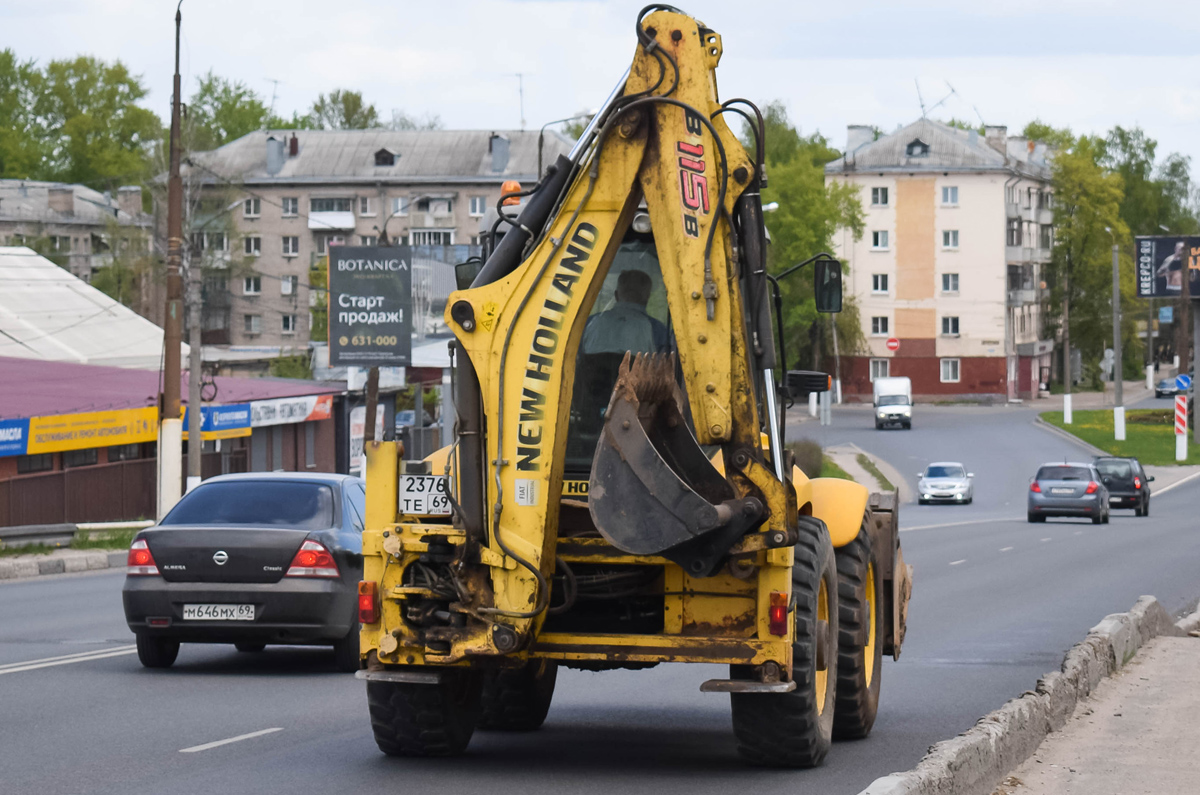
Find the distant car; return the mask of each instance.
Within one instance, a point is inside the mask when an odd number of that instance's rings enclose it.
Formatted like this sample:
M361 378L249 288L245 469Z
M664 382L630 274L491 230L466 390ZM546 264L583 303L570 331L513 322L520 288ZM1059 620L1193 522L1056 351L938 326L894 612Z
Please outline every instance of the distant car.
M973 473L967 473L963 464L956 462L934 462L919 474L917 490L919 504L926 504L938 502L969 504L973 501Z
M131 546L122 597L128 626L135 634L139 659L145 667L162 668L174 664L181 643L231 643L241 652L260 652L266 644L333 645L337 668L351 672L359 667L357 587L362 575L361 537L365 507L364 480L343 475L306 473L248 473L217 476L202 483L182 498L158 525L137 533Z
M1154 478L1146 474L1137 458L1097 457L1093 463L1101 475L1101 479L1109 492L1109 507L1133 508L1137 516L1149 516L1151 494L1149 484Z
M1173 396L1177 394L1178 390L1174 379L1167 379L1159 380L1155 386L1155 397L1158 398Z
M1027 515L1029 522L1044 522L1048 516L1091 518L1093 524L1108 523L1110 515L1109 493L1098 470L1090 463L1053 463L1041 466L1033 479L1028 492Z

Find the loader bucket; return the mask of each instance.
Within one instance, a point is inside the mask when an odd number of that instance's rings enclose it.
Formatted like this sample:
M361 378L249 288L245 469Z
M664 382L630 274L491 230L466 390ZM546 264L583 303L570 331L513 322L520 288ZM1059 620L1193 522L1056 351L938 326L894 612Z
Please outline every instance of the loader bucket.
M682 412L682 397L674 378L675 364L674 354L627 354L621 364L594 457L589 487L589 511L602 536L618 549L634 555L659 555L679 564L693 577L711 576L721 567L725 553L762 516L762 504L754 498L736 499L732 487L713 466L692 435Z

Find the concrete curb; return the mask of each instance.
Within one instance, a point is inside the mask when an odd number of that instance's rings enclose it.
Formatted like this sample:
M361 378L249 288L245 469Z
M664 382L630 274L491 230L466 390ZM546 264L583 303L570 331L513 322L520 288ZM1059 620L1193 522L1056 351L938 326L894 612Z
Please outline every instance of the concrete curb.
M56 555L52 553L46 556L26 557L19 559L0 559L0 580L24 579L38 576L113 568L124 568L127 562L127 551L88 550L80 554L64 555Z
M1076 444L1088 452L1093 456L1109 456L1111 454L1082 440L1078 437L1060 428L1045 421L1039 416L1035 416L1034 420L1034 424L1050 432Z
M1109 615L1089 631L1087 637L1067 652L1060 671L1049 672L1039 680L1035 691L1029 691L979 720L975 726L955 738L937 743L914 769L878 778L859 795L990 795L1003 778L1033 754L1048 733L1060 729L1073 714L1079 701L1091 694L1100 681L1119 670L1133 658L1140 646L1160 635L1180 636L1200 629L1200 610L1174 624L1164 607L1153 596L1142 596L1129 612Z

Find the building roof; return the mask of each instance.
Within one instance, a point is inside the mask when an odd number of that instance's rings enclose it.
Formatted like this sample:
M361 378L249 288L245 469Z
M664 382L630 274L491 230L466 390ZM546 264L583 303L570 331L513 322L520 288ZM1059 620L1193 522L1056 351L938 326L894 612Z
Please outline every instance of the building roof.
M0 419L6 419L155 406L161 377L157 370L130 370L122 368L0 357ZM294 379L252 378L217 376L215 403L226 405L268 399L342 393L342 386ZM188 392L188 373L181 374L181 393L185 403Z
M248 184L392 183L501 182L511 179L535 182L538 168L538 131L438 130L367 130L285 130L252 132L213 151L193 154L187 172L202 182L231 181ZM543 168L572 147L575 141L555 131L545 131L542 158ZM275 139L281 159L276 174L268 171L269 140ZM376 153L386 149L395 156L394 166L376 166ZM297 138L298 154L288 156L292 135Z
M0 179L0 222L18 222L23 221L69 225L103 226L112 219L121 225L151 226L152 217L144 213L132 215L119 208L115 198L82 185L32 180ZM70 189L73 193L73 211L68 214L50 208L50 189Z
M1049 179L1050 173L1046 145L1018 137L1008 137L1004 127L990 127L988 138L973 130L962 130L925 117L908 125L852 148L853 140L842 157L826 165L826 174L861 172L976 171L1018 172L1037 179ZM924 154L916 154L913 149L923 143L928 151Z
M162 356L163 332L161 328L27 247L0 247L0 356L157 370ZM7 390L10 383L0 380Z

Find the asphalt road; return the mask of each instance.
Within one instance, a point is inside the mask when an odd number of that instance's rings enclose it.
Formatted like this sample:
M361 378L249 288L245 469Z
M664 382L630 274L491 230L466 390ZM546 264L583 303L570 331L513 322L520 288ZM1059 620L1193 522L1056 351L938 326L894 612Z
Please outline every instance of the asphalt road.
M824 767L809 772L744 768L734 754L726 696L698 693L699 682L721 672L715 667L664 665L649 671L594 673L563 671L546 727L536 734L478 733L466 757L453 760L393 760L378 753L371 738L362 683L334 670L330 651L271 647L261 655L243 655L225 646L184 646L174 669L154 672L140 668L121 612L119 571L49 577L0 585L0 790L6 793L309 793L356 790L521 793L722 793L730 791L856 793L879 775L915 765L930 744L955 735L1060 664L1062 653L1107 613L1127 609L1141 593L1155 593L1171 609L1185 608L1200 592L1195 562L1200 554L1192 507L1200 485L1186 484L1156 498L1151 519L1120 510L1109 525L1060 520L1032 526L1023 521L1024 489L1033 466L1046 459L1081 456L1068 442L1032 426L1028 410L920 407L913 431L876 432L861 409L837 410L832 429L805 422L796 432L856 443L912 474L928 459L962 459L978 477L973 506L902 507L903 551L917 572L908 636L901 661L884 663L881 709L874 733L867 740L836 745ZM207 744L273 729L246 739L206 748Z

